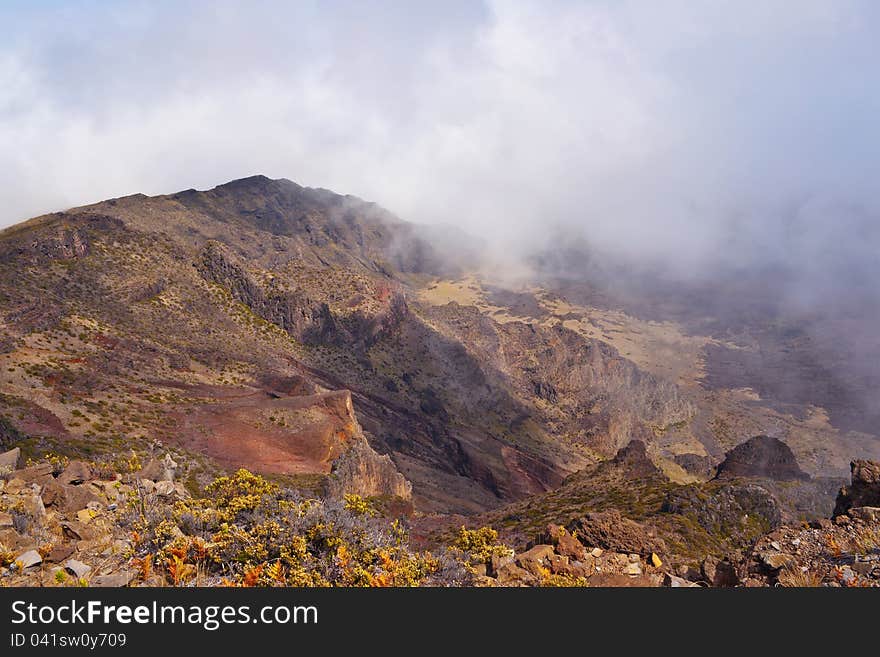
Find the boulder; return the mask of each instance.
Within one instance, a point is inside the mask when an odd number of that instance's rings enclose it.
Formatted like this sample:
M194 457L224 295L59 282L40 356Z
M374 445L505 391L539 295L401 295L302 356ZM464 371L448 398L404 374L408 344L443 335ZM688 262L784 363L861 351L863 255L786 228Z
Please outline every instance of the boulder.
M49 463L41 463L30 467L15 471L13 474L14 477L21 480L26 484L37 484L41 486L48 482L54 480L53 474L54 466Z
M170 497L175 496L176 492L174 482L169 480L160 480L155 485L155 490L156 494L162 497Z
M75 460L70 462L57 478L58 483L65 485L79 485L90 479L92 475L90 467L84 461Z
M14 448L14 449L1 453L0 454L0 476L8 474L18 469L21 458L21 452L20 448Z
M542 577L549 563L549 557L555 554L554 549L552 545L541 544L535 546L516 557L516 563L521 567L536 577Z
M88 584L92 587L109 587L113 588L126 587L135 579L135 572L124 570L116 573L109 574L92 577Z
M729 451L717 469L717 478L746 477L753 477L777 480L808 480L809 476L801 470L791 449L782 441L777 438L760 435L747 440Z
M35 522L42 524L46 516L46 510L40 495L33 493L32 494L21 496L20 501L23 511Z
M156 482L159 481L173 481L178 467L178 465L173 459L170 454L166 453L162 459L153 459L141 470L136 475L136 479L144 479Z
M545 530L539 538L539 542L555 545L557 545L561 537L568 534L567 530L562 526L553 523L549 523Z
M63 484L56 480L46 484L43 488L41 496L44 504L57 509L66 514L73 514L87 507L91 503L99 500L87 486Z
M77 521L64 521L60 523L64 536L72 540L91 540L97 537L101 533L96 527Z
M856 460L851 462L851 484L840 489L837 498L834 513L834 517L846 514L848 510L854 507L880 507L880 462L867 460Z
M739 582L739 578L734 564L727 559L719 560L712 557L706 557L701 565L701 572L705 581L712 586L717 587L731 587L736 586Z
M78 578L83 578L93 569L88 565L75 559L69 559L64 564L65 569L71 574Z
M74 547L68 543L63 543L53 547L44 560L49 563L61 563L70 557L75 551Z
M591 512L567 525L570 532L574 534L582 544L598 547L607 550L626 553L635 552L646 556L652 552L665 552L665 547L659 539L652 537L642 525L624 517L616 509L602 512Z
M783 568L794 561L794 556L782 552L772 551L768 551L766 552L759 553L758 558L765 569L771 573L777 573Z
M493 577L497 577L500 569L505 566L514 563L514 559L513 555L503 555L493 554L490 559L487 565L488 569L488 574Z
M22 550L29 549L36 546L32 540L21 535L12 527L0 528L0 543L10 549L17 549Z
M572 570L569 558L558 554L552 554L547 557L548 566L551 572L555 574L568 575L572 574Z
M690 581L684 578L667 573L664 576L664 586L672 588L678 588L699 587L699 584Z
M497 579L498 584L504 586L517 586L534 584L538 579L529 572L514 563L507 563L498 570Z
M22 570L40 565L42 562L42 558L38 551L34 550L29 550L18 555L15 559L15 563L19 565Z
M5 493L9 495L16 495L22 491L27 484L24 480L16 477L13 477L6 482Z
M561 555L568 557L574 560L583 561L587 556L587 551L580 541L572 535L567 532L559 536L556 546L556 552Z

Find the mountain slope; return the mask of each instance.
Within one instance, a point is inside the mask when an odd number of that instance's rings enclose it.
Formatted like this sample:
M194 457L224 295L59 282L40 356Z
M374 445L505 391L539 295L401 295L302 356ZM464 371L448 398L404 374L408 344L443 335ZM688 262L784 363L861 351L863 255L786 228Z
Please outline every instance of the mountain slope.
M418 509L474 512L554 487L568 474L609 453L649 426L679 421L690 412L672 387L641 371L606 344L587 340L568 329L496 322L464 306L420 304L416 289L443 269L440 259L415 227L364 201L257 176L201 192L191 190L162 197L129 196L34 219L0 233L0 367L0 412L30 437L34 448L113 455L161 440L207 458L202 469L243 465L259 471L299 477L326 477L333 459L332 421L326 420L321 401L328 391L348 390L368 441L380 453L388 454L412 484Z

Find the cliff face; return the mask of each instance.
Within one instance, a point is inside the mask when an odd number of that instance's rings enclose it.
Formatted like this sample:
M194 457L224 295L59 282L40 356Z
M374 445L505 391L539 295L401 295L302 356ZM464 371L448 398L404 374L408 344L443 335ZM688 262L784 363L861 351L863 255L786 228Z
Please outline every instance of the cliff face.
M397 469L390 457L386 455L380 455L371 448L365 438L355 441L345 453L334 461L332 470L326 485L326 495L339 498L346 494L354 493L363 496L395 496L409 501L412 493L412 485Z
M339 342L342 338L327 304L313 301L299 291L263 287L255 279L229 250L218 242L209 241L202 250L195 264L197 270L208 281L219 285L230 293L232 297L246 306L261 318L278 326L301 341L314 344Z
M850 485L842 487L838 494L834 512L835 516L846 514L850 509L861 507L880 507L880 462L859 459L851 462L851 481Z
M332 462L330 474L326 481L325 491L328 496L339 498L346 494L356 494L367 497L376 496L396 496L407 500L411 499L412 485L398 470L389 455L380 455L369 445L355 414L350 393L346 390L327 398L322 404L338 421L339 430L337 434L342 451Z

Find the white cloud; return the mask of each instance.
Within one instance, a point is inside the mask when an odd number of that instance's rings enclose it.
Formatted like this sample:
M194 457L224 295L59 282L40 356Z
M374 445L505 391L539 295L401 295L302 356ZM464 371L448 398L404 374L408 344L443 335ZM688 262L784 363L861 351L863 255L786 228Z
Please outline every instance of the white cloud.
M1 226L42 212L134 192L161 193L216 184L258 172L376 200L409 220L454 223L492 238L505 249L535 243L551 224L574 228L601 246L693 264L722 253L733 259L788 257L779 239L781 220L805 207L803 222L872 222L878 205L869 169L880 157L880 138L875 123L880 97L874 29L878 14L871 3L839 1L669 2L520 2L409 4L291 5L287 3L128 3L103 10L94 5L56 9L34 7L4 16L16 26L0 49ZM725 249L735 224L741 250ZM865 209L855 219L844 215L850 202Z

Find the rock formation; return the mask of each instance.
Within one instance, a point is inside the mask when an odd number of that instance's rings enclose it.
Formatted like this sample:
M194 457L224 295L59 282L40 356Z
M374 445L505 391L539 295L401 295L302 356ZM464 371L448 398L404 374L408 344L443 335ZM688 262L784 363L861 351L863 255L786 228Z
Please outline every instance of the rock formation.
M758 477L782 481L789 480L806 480L810 477L801 470L791 449L783 442L777 438L760 435L750 439L729 451L717 470L717 478L744 477Z
M880 507L880 462L865 460L856 460L851 463L851 484L840 489L837 498L834 513L835 517L846 513L853 508L862 507Z

